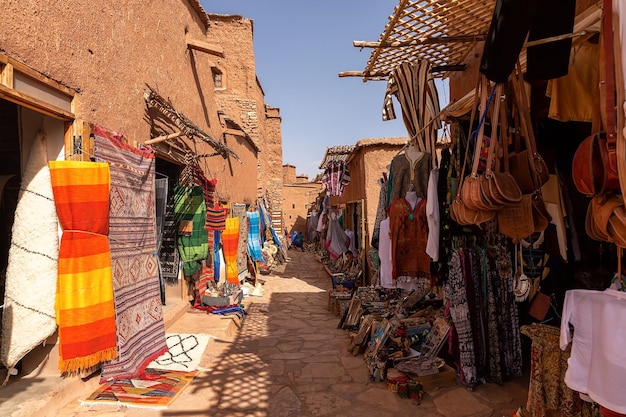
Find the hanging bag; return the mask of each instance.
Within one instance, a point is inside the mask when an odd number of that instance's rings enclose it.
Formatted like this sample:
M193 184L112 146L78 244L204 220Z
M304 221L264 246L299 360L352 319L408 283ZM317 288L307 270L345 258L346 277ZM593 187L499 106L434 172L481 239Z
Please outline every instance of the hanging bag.
M617 149L617 136L615 124L615 81L612 21L612 0L604 0L604 8L601 35L602 48L601 53L601 65L604 69L603 74L604 80L600 82L600 96L604 98L605 112L605 131L595 131L579 145L573 157L572 172L573 181L579 192L588 196L610 193L621 190L618 172Z
M507 150L508 144L508 126L503 93L503 84L498 84L496 88L496 100L492 117L492 142L489 153L489 157L486 170L483 176L482 190L484 198L490 206L497 210L508 204L520 202L522 197L522 193L517 183L510 173L509 170ZM499 152L503 148L504 156L503 158L504 172L499 172L500 161ZM492 171L491 167L495 158L497 158L496 169ZM498 129L498 119L500 119L500 126Z
M489 106L495 93L495 86L487 100L488 82L484 76L480 76L481 80L481 103L480 107L482 114L480 119L473 158L472 171L465 179L464 186L461 190L463 194L463 200L468 207L475 210L491 211L499 209L502 206L495 207L488 202L484 197L484 193L482 188L483 182L483 173L479 173L479 168L481 155L481 151L485 143L484 128ZM486 163L485 170L490 168L490 166L493 162L492 149L490 145L487 149L488 156ZM489 141L492 145L496 138L490 138Z
M509 165L511 174L516 180L523 194L527 194L541 188L549 179L549 173L547 165L537 150L536 145L527 96L522 75L521 66L518 64L512 78L515 96L515 105L517 112L516 116L519 121L519 130L524 140L526 148L522 150L517 149L509 155Z
M459 179L458 191L450 207L451 218L460 225L479 225L493 218L496 214L492 211L472 209L465 204L464 195L463 191L465 186L465 175L467 163L469 155L470 143L469 139L466 144L465 153ZM471 115L469 133L472 134L472 129L476 114L476 106L474 106ZM474 103L478 97L479 87L477 84L475 91Z

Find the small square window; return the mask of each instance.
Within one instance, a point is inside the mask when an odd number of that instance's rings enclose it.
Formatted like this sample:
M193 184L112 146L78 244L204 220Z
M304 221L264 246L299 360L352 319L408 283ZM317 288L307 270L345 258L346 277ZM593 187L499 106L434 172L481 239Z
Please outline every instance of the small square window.
M214 84L215 88L222 88L223 86L223 74L220 70L216 68L212 68L212 72Z

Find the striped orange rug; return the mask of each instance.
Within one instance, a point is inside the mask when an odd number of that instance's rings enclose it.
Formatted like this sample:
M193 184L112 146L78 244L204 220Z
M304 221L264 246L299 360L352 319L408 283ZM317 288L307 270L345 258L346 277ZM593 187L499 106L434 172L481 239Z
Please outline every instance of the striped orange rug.
M222 242L226 267L226 278L227 282L238 284L239 283L237 261L239 238L239 217L231 217L226 219L226 226L224 231L222 234Z
M116 340L116 330L110 250L108 237L110 172L108 164L76 161L50 161L49 165L54 198L59 220L63 230L60 246L57 287L56 310L59 338L59 370L64 373L73 374L91 370L100 363L117 357Z

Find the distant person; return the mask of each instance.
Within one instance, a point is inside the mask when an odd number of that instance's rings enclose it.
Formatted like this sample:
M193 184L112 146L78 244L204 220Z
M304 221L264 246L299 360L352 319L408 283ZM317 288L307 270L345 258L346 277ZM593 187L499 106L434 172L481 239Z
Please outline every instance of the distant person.
M300 248L303 252L304 250L303 244L304 242L303 235L301 232L295 231L294 232L292 239L292 245L296 247L296 248Z

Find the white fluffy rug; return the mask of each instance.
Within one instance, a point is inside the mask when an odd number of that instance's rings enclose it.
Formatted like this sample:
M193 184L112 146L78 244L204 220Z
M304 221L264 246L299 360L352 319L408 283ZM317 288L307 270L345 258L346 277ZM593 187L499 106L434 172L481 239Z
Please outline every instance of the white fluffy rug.
M11 368L30 351L54 333L56 329L55 302L59 245L58 232L58 220L54 202L47 158L46 137L45 132L39 131L31 147L28 159L24 168L12 232L12 237L6 274L6 283L2 327L2 344L0 359L7 368Z
M161 356L149 364L147 368L172 371L182 371L187 372L196 370L198 367L203 354L208 344L210 338L214 337L207 334L190 334L168 333L166 335L168 350L165 354Z

